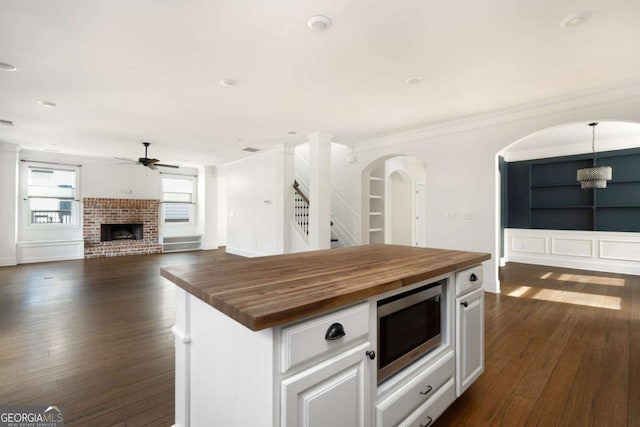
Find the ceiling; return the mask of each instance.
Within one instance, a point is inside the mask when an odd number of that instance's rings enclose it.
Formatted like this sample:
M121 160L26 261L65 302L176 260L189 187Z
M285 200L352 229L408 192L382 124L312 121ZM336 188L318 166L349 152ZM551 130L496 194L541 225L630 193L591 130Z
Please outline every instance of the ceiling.
M640 34L640 1L630 0L458 0L451 1L313 0L48 0L4 1L0 15L0 61L17 66L17 71L0 71L0 119L15 121L15 126L0 126L0 140L31 149L109 157L141 157L143 141L151 141L149 156L183 164L217 164L249 155L239 149L247 146L265 149L282 142L303 143L305 135L318 131L334 134L336 142L352 144L370 137L492 111L640 76L640 56L636 53ZM319 14L328 16L334 24L325 32L313 32L307 26L308 18ZM561 20L578 11L589 17L581 26L562 27ZM225 78L237 81L234 87L223 87L219 82ZM408 77L422 77L422 83L412 85L405 82ZM47 109L37 101L52 101L58 106Z

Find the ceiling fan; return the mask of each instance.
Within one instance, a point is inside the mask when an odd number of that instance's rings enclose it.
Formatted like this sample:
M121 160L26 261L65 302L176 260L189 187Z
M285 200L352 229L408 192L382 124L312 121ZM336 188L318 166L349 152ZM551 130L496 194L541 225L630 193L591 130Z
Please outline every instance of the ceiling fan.
M179 168L179 166L175 165L159 163L160 159L150 158L148 156L148 148L151 144L148 142L142 142L145 148L145 152L144 157L138 158L137 161L132 159L122 158L116 158L116 159L125 161L130 162L126 164L139 164L150 168L154 170L158 167Z

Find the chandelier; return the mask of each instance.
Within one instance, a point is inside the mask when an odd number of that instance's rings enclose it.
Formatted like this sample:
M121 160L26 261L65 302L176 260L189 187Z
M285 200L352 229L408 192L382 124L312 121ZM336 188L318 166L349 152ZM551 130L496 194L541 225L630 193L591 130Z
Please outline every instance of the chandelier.
M588 168L582 168L577 170L577 179L581 184L581 189L599 189L606 188L607 184L607 181L612 179L612 168L609 166L605 166L595 167L596 163L595 138L595 127L599 124L596 122L588 124L592 127L592 141L593 163L594 167Z

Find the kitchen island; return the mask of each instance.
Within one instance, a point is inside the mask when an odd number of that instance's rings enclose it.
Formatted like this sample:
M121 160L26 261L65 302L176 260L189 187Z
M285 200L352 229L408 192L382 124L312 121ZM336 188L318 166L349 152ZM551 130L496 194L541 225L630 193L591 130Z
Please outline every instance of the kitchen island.
M472 252L388 245L369 245L355 247L164 268L160 273L177 285L176 324L173 329L176 339L176 426L206 426L360 426L413 425L411 419L435 419L426 409L444 407L482 372L477 366L466 377L466 386L454 387L453 383L468 369L456 369L454 378L453 359L460 356L462 345L456 339L466 340L473 345L482 344L481 330L482 270L480 263L489 259L489 254ZM377 325L377 301L443 279L442 337L438 346L406 368L379 384L376 377ZM457 301L464 297L459 305L473 315L476 334L456 329L470 319L467 315L458 321ZM414 387L436 379L438 386L430 385L417 402L413 396ZM342 328L335 337L329 331L336 323ZM477 355L470 358L475 365L483 359Z

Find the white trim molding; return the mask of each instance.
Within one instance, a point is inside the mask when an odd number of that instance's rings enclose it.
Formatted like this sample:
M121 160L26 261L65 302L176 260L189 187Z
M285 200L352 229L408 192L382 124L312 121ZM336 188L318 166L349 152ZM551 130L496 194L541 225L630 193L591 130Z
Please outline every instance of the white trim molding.
M505 254L507 262L517 262L627 274L640 274L640 233L589 231L514 229L505 229Z
M84 240L77 240L38 241L17 242L16 246L17 252L17 261L19 264L30 263L68 260L80 259L84 259Z

